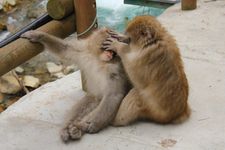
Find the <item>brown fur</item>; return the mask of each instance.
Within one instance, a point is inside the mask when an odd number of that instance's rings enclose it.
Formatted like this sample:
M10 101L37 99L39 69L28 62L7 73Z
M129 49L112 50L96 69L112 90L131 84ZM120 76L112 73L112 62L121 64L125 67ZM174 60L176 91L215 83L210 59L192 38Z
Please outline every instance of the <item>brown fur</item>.
M121 62L119 57L113 57L111 52L106 52L101 49L101 43L109 36L107 32L109 30L104 28L94 32L91 36L83 40L79 40L75 39L69 43L66 42L60 39L45 33L36 31L30 31L22 35L22 37L27 38L31 41L35 42L39 42L43 44L46 48L58 56L62 58L67 61L74 63L76 63L83 72L86 79L87 92L86 96L75 105L73 111L73 116L70 122L66 124L61 133L61 137L64 142L71 140L75 140L80 139L84 132L91 133L95 133L107 126L114 118L116 114L120 104L123 98L128 92L130 88L130 84L125 73Z
M109 38L103 43L103 47L107 50L114 50L120 56L125 69L134 87L124 99L120 106L118 113L114 121L114 125L126 125L138 119L148 119L158 123L163 123L180 122L186 120L190 115L189 107L187 102L188 98L188 84L184 70L179 50L173 38L161 25L153 16L138 16L129 23L124 36L118 35L116 38L120 39L125 38L130 38L130 43L128 44L119 41L114 38Z

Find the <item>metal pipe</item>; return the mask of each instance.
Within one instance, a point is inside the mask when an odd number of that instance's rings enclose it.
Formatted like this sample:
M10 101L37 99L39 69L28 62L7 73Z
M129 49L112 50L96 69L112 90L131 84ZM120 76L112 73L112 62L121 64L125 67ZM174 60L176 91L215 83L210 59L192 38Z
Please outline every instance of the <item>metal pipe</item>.
M38 18L37 19L26 26L19 31L14 34L12 34L12 35L8 37L4 40L0 42L0 48L1 48L14 41L19 38L21 34L25 33L27 31L36 29L41 26L47 23L53 19L46 13L47 14L45 14Z

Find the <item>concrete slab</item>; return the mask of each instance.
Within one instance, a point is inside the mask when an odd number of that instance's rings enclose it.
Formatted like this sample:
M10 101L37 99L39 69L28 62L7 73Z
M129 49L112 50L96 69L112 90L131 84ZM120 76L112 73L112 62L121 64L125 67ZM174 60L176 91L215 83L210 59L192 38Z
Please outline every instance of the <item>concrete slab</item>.
M180 3L170 8L163 14L159 18L160 20L176 38L181 50L190 86L190 96L189 100L192 110L191 118L185 123L178 125L162 125L146 122L140 122L127 127L122 127L118 128L110 127L97 134L89 135L85 135L82 140L65 145L60 141L59 132L63 124L66 115L74 103L84 95L81 88L79 71L55 82L49 83L32 92L21 99L0 115L0 149L5 150L70 150L74 149L87 150L104 150L125 149L134 150L138 149L143 150L221 150L225 149L225 121L224 117L225 113L225 53L225 25L225 1L218 1L199 0L198 9L194 11L189 11L185 12L180 10Z

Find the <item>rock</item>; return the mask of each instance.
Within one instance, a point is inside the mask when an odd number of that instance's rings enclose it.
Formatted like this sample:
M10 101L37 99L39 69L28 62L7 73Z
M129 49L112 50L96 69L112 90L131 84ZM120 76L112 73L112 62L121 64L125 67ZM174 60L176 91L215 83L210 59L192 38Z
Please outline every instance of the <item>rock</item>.
M7 28L7 27L4 23L0 22L0 31L6 30ZM1 6L1 5L0 4L0 6Z
M16 4L16 0L5 0L6 2L7 3L12 6L15 6Z
M3 0L3 5L7 5L14 6L16 5L16 0Z
M25 15L29 18L36 18L43 14L45 11L46 13L46 7L45 9L46 3L45 6L42 2L37 5L35 2L33 5L27 9L27 14ZM45 2L47 2L46 0Z
M59 72L52 75L56 77L58 78L61 78L65 76L66 75L61 72Z
M55 63L51 62L47 62L46 65L47 69L50 74L54 74L60 72L61 72L62 68L63 68L62 65L56 65Z
M0 105L0 113L4 111L4 109L2 105Z
M1 93L10 94L15 94L21 90L22 89L20 85L17 80L12 74L9 73L5 75L0 78L0 91Z
M5 102L5 107L7 108L14 103L20 99L20 97L13 97L9 99Z
M36 18L40 15L39 12L33 11L30 9L27 11L27 17L31 19L34 18Z
M78 67L74 65L69 65L71 66L68 66L63 70L64 74L68 74L78 70Z
M17 67L16 66L15 71L20 74L24 72L24 69L21 67Z
M37 88L40 84L40 80L39 79L29 75L25 75L27 76L24 76L23 81L24 86L35 88Z
M3 100L4 97L2 93L0 93L0 105L2 103L4 99Z
M3 10L4 12L8 12L8 11L12 10L13 7L17 4L16 0L1 0L0 3L0 10L4 9Z
M0 12L3 8L2 4L1 3L0 6Z

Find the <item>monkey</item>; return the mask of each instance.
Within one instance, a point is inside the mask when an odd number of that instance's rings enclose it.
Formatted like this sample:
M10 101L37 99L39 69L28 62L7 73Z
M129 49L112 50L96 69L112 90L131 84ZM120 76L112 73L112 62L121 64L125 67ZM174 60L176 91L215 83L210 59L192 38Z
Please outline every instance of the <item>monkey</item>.
M139 120L149 120L153 122L162 124L175 123L180 123L190 117L190 111L188 101L189 87L179 49L173 37L166 30L157 19L151 16L145 15L143 16L138 16L131 20L126 29L125 34L117 33L114 31L109 31L110 37L105 40L102 44L102 49L114 51L119 55L124 66L124 68L133 86L133 87L122 101L116 116L113 122L113 125L118 126L124 126Z
M75 105L72 113L73 117L71 119L61 131L61 137L62 141L66 143L73 140L77 140L81 138L84 133L95 133L99 131L104 128L111 123L115 116L122 100L131 88L130 82L127 77L120 59L113 51L105 51L101 49L101 43L109 36L107 28L102 28L93 32L88 38L82 39L74 39L70 42L66 42L63 40L43 32L39 31L29 31L21 35L22 38L26 38L32 42L37 42L43 44L45 48L57 56L64 60L77 64L80 69L83 73L86 80L86 95L79 101Z

